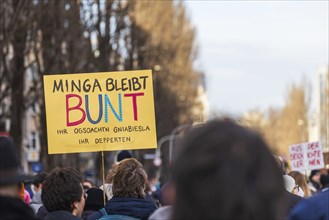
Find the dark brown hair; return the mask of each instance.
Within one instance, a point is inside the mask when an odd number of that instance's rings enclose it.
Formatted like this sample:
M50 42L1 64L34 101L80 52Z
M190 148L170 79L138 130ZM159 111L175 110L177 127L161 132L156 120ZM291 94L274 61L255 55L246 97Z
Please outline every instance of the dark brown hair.
M72 204L77 201L80 202L83 191L81 181L82 183L82 178L79 172L72 168L54 168L50 173L43 182L42 195L41 194L42 201L48 212L60 210L64 210L72 212Z
M113 196L116 197L144 198L146 196L144 191L147 178L147 175L141 163L134 158L128 158L130 159L125 159L120 162L117 168L113 178Z
M176 186L176 199L174 207L173 219L222 219L231 220L242 219L246 220L267 219L283 219L285 205L284 194L284 186L281 172L267 145L260 135L229 120L222 120L209 122L203 126L194 129L189 135L184 138L180 153L174 162L173 173L174 182Z

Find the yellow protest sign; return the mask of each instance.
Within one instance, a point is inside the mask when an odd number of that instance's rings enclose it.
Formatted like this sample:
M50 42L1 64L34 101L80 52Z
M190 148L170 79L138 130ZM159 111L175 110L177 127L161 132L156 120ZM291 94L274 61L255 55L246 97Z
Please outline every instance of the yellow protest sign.
M152 74L151 70L140 70L136 71L110 72L76 74L44 75L44 88L48 142L48 152L49 154L119 150L128 149L139 149L156 148L156 131L154 105L152 78Z

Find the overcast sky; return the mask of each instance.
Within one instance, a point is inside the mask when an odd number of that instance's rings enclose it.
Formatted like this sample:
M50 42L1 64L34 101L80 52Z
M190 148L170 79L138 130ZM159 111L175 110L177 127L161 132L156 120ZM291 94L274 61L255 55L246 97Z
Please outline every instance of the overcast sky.
M304 74L314 85L316 74L316 69L321 65L328 65L328 0L322 1L221 1L191 1L185 1L189 16L197 30L197 41L199 45L199 55L197 67L206 73L206 84L210 107L212 109L234 114L239 114L249 110L258 108L264 110L271 106L278 107L283 106L288 84L295 82L300 82Z

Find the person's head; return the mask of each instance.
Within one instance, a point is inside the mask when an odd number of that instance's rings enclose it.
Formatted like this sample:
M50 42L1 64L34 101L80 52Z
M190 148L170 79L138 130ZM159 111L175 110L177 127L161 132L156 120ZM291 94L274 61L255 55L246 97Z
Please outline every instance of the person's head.
M297 185L301 188L305 196L306 197L307 197L311 196L311 192L307 184L307 180L305 176L299 172L297 171L291 171L288 175L295 179L296 185ZM298 195L300 195L299 192Z
M219 120L210 122L191 131L184 139L179 154L174 160L173 175L173 179L176 186L176 198L174 209L173 219L282 219L284 212L284 189L281 171L279 169L275 160L266 144L260 135L229 120Z
M329 187L329 175L321 174L320 181L321 184L323 188Z
M74 215L81 216L85 203L85 195L82 184L82 178L78 171L72 168L54 168L50 173L45 179L43 183L42 193L41 197L44 205L46 209L50 212L61 210L65 210L70 212Z
M14 143L9 137L0 136L0 191L0 195L3 196L16 197L20 199L22 190L21 189L21 185L24 181L31 180L33 177L23 174L20 168L20 164Z
M123 150L119 152L117 156L117 162L119 162L125 159L132 158L132 154L127 150Z
M113 179L113 196L116 197L145 198L145 186L147 178L147 175L141 163L133 158L128 158L130 159L125 159L120 162L117 167Z
M90 210L97 211L103 207L104 207L104 194L103 190L102 190L98 188L91 188L87 190L86 193L88 195L86 200L84 210ZM105 201L107 201L107 197L105 194Z
M33 184L33 188L35 192L39 192L42 188L43 182L47 175L47 173L46 172L42 172L37 174L34 176L34 179L32 183Z
M320 178L321 174L319 170L312 170L309 177L310 181L315 183L320 184Z
M85 181L84 179L82 184L85 191L89 190L88 189L92 188L94 184L89 180L85 179Z
M284 184L286 191L290 192L288 193L294 193L292 194L298 195L299 186L296 183L293 177L292 177L288 175L283 175Z

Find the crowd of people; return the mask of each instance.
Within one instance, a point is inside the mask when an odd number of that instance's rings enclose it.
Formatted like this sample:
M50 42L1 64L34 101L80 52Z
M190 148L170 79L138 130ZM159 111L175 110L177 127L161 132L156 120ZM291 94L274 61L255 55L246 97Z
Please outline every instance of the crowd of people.
M48 173L41 172L32 177L21 172L19 162L13 141L7 137L0 137L0 220L6 220L25 219L30 220L42 219L47 220L74 220L83 219L88 220L123 219L130 220L143 219L158 220L209 219L238 219L309 220L329 220L329 177L326 170L312 170L308 178L302 173L295 171L287 172L280 158L273 155L267 144L259 134L228 119L209 122L190 131L184 138L177 150L171 169L171 175L167 182L163 183L156 199L148 191L148 175L142 164L127 151L123 151L117 156L117 161L108 172L105 185L95 186L91 181L83 180L81 174L75 169L70 167L56 168ZM30 188L23 184L28 182L32 183Z

